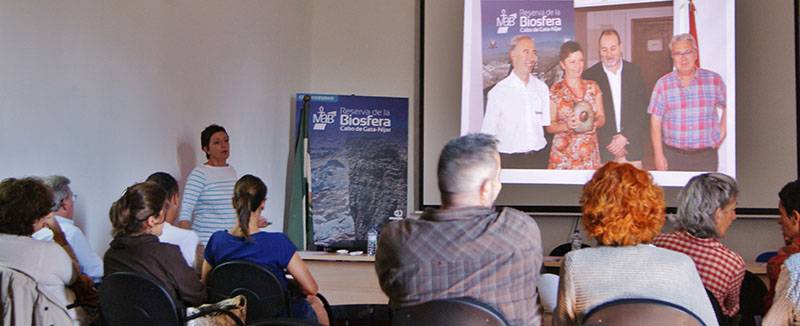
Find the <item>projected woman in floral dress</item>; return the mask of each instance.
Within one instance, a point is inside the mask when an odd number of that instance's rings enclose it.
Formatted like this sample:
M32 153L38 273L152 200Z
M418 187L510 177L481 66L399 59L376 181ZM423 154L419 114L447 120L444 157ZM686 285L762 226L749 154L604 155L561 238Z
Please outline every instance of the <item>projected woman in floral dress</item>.
M573 41L568 41L561 46L559 57L560 65L564 72L564 79L552 85L550 89L550 97L551 125L546 127L546 131L554 135L547 169L582 169L593 170L599 168L601 164L596 129L604 125L605 119L602 103L602 94L596 82L582 79L581 75L584 68L584 61L582 49L578 43Z

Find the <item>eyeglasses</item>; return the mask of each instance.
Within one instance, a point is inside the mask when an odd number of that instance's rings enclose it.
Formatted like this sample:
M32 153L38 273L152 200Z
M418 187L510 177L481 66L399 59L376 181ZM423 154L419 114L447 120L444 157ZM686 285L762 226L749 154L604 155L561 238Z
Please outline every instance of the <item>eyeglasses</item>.
M694 49L688 49L683 51L677 52L672 52L672 56L677 57L683 56L687 56L692 54L695 53Z

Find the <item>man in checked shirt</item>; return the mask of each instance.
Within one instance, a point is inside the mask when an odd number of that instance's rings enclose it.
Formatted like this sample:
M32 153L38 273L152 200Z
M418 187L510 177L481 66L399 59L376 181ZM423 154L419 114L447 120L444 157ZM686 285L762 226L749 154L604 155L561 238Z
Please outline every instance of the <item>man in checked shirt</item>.
M655 168L659 170L688 171L718 171L718 155L717 150L726 137L726 87L719 74L696 66L698 55L696 40L689 34L674 35L670 43L670 48L675 70L661 77L654 87L648 111L651 115L650 122ZM718 119L718 111L722 111L722 117Z
M387 224L383 228L377 250L375 266L382 290L388 295L390 306L394 309L406 307L437 299L471 297L490 305L502 313L511 325L541 325L541 316L536 285L543 258L540 230L533 218L517 210L506 208L498 212L493 206L501 187L499 179L500 163L496 138L486 134L470 134L450 141L441 152L438 165L438 182L442 203L441 209L426 210L419 219L407 219Z

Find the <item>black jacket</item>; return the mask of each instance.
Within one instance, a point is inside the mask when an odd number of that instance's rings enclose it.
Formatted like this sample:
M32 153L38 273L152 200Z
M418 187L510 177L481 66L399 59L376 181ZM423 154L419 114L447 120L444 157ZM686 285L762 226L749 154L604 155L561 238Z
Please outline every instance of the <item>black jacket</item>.
M104 256L104 275L109 275L116 272L132 272L148 276L162 283L167 292L174 298L178 307L196 306L205 302L207 297L206 290L195 271L187 265L178 246L159 242L158 237L148 234L135 236L121 236L113 239Z
M642 77L640 68L636 65L622 59L622 88L621 133L628 139L629 143L626 147L628 152L627 159L631 161L641 160L643 148L649 144L649 122L647 113L647 108L649 104L651 90L647 89ZM605 125L598 130L598 141L602 160L606 162L613 159L613 155L605 148L616 133L615 116L613 101L608 79L602 67L603 63L599 62L583 72L583 79L592 80L597 82L603 95L603 104L606 121Z

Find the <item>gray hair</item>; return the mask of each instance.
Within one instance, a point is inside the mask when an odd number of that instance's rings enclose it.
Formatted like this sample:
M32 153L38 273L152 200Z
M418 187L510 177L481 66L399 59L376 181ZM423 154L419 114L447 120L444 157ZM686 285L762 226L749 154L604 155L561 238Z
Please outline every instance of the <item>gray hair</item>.
M72 196L72 192L69 186L70 180L66 177L59 175L50 175L52 176L43 177L42 180L47 186L51 188L54 194L54 204L53 211L57 211L61 207L61 203L66 199L71 196Z
M679 205L677 209L677 214L672 220L678 229L683 230L698 238L718 238L715 215L717 209L721 209L732 202L738 194L738 187L736 181L729 176L721 173L705 173L692 178L680 192L679 197Z
M475 133L455 138L446 144L439 157L437 173L438 177L438 184L443 200L452 195L475 191L486 178L493 177L492 173L496 173L498 168L495 156L498 154L497 147L498 141L493 135Z
M518 43L523 40L530 40L531 42L535 42L533 38L527 35L523 34L519 34L519 35L514 36L511 40L509 44L509 53L514 50Z
M690 41L693 50L696 51L698 50L697 42L696 40L691 34L687 33L682 33L684 34L678 34L673 36L669 44L669 49L672 50L675 43L683 41Z

